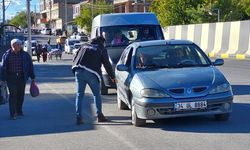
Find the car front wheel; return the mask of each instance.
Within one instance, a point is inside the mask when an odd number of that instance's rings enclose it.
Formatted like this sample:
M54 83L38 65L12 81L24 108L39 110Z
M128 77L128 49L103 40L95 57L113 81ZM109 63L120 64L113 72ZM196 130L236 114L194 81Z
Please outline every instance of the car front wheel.
M132 99L131 117L132 119L132 124L137 127L144 126L146 124L146 120L144 119L142 119L138 118L137 114L136 113L134 101Z

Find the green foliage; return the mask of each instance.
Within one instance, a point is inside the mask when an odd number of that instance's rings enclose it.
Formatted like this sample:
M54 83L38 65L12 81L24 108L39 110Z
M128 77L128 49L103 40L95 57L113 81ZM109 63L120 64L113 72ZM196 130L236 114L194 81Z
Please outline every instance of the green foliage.
M10 20L10 24L16 25L17 26L21 26L23 28L27 27L27 24L26 13L23 11L21 12L13 18Z
M90 4L86 4L81 6L81 12L79 17L75 18L74 22L82 28L84 28L89 32L91 31L92 19L96 16L100 14L102 14L111 13L113 10L113 6L108 4L105 0L98 0L93 6ZM92 10L93 7L93 11ZM91 13L93 12L93 14Z
M23 12L18 13L15 17L11 19L9 23L14 25L18 27L21 26L22 28L26 28L27 26L27 15L25 11L21 11ZM31 24L34 24L34 19L32 11L31 14Z
M159 20L162 26L177 25L189 24L213 22L217 22L218 12L218 8L220 15L220 21L228 21L245 20L250 19L250 0L154 0L150 7L150 11L156 13Z

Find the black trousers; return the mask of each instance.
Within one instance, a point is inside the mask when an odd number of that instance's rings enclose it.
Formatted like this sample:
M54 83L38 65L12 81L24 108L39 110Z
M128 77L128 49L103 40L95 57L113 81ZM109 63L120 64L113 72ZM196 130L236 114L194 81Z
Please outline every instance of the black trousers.
M8 73L7 81L7 85L9 90L10 95L9 96L9 108L10 114L12 117L16 115L17 113L21 113L22 112L22 108L24 100L25 90L26 80L25 82L23 74L13 73Z

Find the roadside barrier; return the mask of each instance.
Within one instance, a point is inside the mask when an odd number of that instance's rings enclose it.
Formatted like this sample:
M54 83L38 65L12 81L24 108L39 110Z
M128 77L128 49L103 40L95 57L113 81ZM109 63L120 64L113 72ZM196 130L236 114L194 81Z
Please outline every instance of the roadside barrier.
M165 39L183 39L192 41L198 45L207 53L209 57L233 58L240 59L250 59L250 19L245 21L224 22L212 23L196 24L184 25L170 26L163 29Z

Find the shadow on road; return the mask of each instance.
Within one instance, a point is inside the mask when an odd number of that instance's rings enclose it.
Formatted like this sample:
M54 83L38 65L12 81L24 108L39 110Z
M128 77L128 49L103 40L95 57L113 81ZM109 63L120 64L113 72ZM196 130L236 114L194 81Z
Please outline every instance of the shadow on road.
M66 100L59 96L54 94L50 94L42 93L39 97L35 98L31 98L28 94L25 95L26 99L24 106L24 116L18 116L16 120L10 120L9 117L8 105L1 105L0 110L0 137L5 137L22 136L31 135L50 134L54 134L72 132L77 132L89 130L93 130L95 129L93 124L94 120L94 116L92 119L90 116L92 114L90 106L90 102L88 101L83 102L84 108L84 112L83 116L85 124L79 126L75 124L76 122L74 100L75 95L71 94L66 96L68 100Z
M162 128L163 130L170 131L185 132L206 133L250 133L250 116L249 118L250 110L250 104L240 103L234 103L233 106L233 112L230 117L231 118L227 121L215 121L213 117L214 116L209 116L189 117L175 118L160 120L158 120L154 123L149 124L145 127L152 128Z
M234 95L250 95L250 85L232 85L232 88Z

